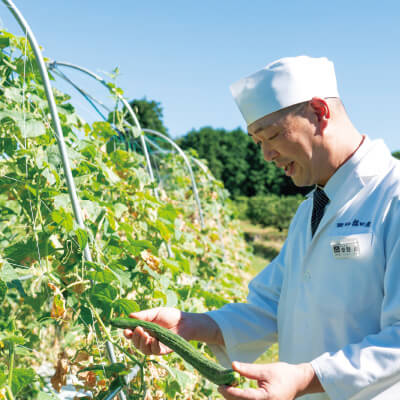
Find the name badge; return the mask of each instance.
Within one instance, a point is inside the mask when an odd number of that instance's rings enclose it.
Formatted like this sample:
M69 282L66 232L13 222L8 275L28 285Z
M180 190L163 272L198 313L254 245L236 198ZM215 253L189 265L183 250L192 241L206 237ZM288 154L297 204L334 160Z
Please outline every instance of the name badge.
M340 238L342 239L335 240L330 243L333 253L334 257L338 259L351 258L358 257L360 254L360 246L359 241L355 238Z

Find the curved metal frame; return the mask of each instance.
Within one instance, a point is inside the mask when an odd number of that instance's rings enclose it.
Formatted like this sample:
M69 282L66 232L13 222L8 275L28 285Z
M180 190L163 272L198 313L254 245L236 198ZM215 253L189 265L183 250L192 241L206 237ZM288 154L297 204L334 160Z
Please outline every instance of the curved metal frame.
M196 203L199 212L201 227L203 230L205 227L203 213L194 176L189 160L180 147L167 136L157 131L148 129L144 129L141 131L151 133L157 136L161 137L175 148L182 157L189 171ZM50 65L53 72L58 76L63 79L76 89L89 103L100 116L102 119L106 120L106 118L102 112L98 108L95 103L97 103L110 113L112 111L100 101L95 98L87 93L70 79L63 73L56 68L57 63L53 61ZM158 145L145 136L145 141L162 153L166 153L167 151L158 146ZM204 171L204 167L202 164L202 168Z
M119 98L126 108L134 123L139 130L142 131L140 124L137 118L130 105L122 95L118 93L115 89L110 87L104 79L98 75L87 69L74 64L65 62L52 61L47 65L49 65L49 69L53 69L57 66L62 66L81 71L82 72L90 76L98 81L105 87L115 95ZM146 145L143 135L140 136L141 143L143 150L145 156L146 164L150 178L153 183L154 179L154 175ZM155 195L159 201L158 195L156 190Z
M55 130L57 142L61 156L65 176L72 205L74 216L80 228L86 230L83 220L81 208L80 207L75 185L72 174L65 143L57 110L55 101L51 87L48 74L39 46L33 33L30 27L18 9L11 0L2 0L3 2L13 15L22 29L24 31L25 31L36 59L40 73L42 78L46 96L49 106L53 124ZM84 256L86 260L91 261L92 259L88 243L84 250ZM123 400L127 399L122 389L118 396ZM112 344L107 341L107 349L109 345L112 349ZM107 355L111 360L111 354Z
M75 218L80 228L87 230L86 229L83 221L82 214L78 199L74 182L72 175L66 147L62 131L59 117L57 112L55 100L52 92L47 70L39 47L35 38L27 22L11 0L2 0L14 16L20 26L26 33L37 61L40 73L42 78L45 91L51 114L52 120L56 135L57 142L61 156L64 172L66 179ZM91 262L92 259L88 245L84 250L85 258Z
M77 65L66 62L62 62L52 61L48 63L49 69L56 69L57 66L62 66L77 70L84 73L89 76L95 79L105 87L111 92L118 97L127 109L129 114L133 120L135 125L141 131L140 138L142 147L145 157L147 169L150 177L151 182L155 182L153 171L144 136L141 129L140 124L135 114L130 105L123 96L116 92L114 88L110 87L104 79L98 75L87 69ZM173 257L173 253L169 243L166 242L166 246L168 255L171 259ZM153 191L155 197L159 202L160 200L157 188L154 188Z
M179 146L167 136L157 131L145 128L141 131L153 134L162 138L175 148L182 157L188 168L191 180L196 203L198 207L201 226L202 230L205 227L203 214L199 197L197 187L191 166L187 157ZM101 77L85 68L70 63L53 61L49 63L50 69L57 73L59 73L57 66L65 66L73 68L85 73L94 78L104 85L109 89L110 89L103 79ZM93 103L95 101L106 108L103 104L89 95L62 73L61 73L60 77L64 79L75 88L78 92L82 94L85 98L99 114L104 120L104 116ZM132 112L130 115L134 114L133 110L127 102ZM144 137L144 141L148 141L148 138ZM152 146L156 144L151 142ZM151 165L150 160L149 161L149 165ZM138 121L136 117L135 121ZM161 148L157 149L161 151Z
M186 155L180 147L172 140L167 136L155 130L144 128L143 131L162 138L175 148L182 157L189 171L190 176L192 184L193 191L198 208L201 226L203 230L205 227L204 222L203 213L199 197L197 187L192 169L189 161Z

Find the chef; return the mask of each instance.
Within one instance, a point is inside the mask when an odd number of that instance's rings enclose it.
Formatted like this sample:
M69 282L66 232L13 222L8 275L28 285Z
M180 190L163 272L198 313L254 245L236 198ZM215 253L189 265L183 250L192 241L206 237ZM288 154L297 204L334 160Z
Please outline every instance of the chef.
M327 59L301 56L281 59L271 63L261 70L231 85L232 94L247 124L249 134L260 147L267 162L273 162L289 176L297 186L316 186L297 211L290 225L287 238L280 253L249 285L249 294L246 303L229 304L217 310L202 314L186 313L170 308L146 310L131 316L159 323L190 340L207 342L221 363L258 382L258 389L243 389L225 386L218 387L220 392L226 399L250 399L287 400L298 398L313 400L341 400L400 399L400 283L400 164L381 140L372 140L358 132L351 122L339 97L333 63ZM168 349L140 328L126 330L125 334L145 354L166 354ZM278 340L280 362L269 364L252 364L270 345Z

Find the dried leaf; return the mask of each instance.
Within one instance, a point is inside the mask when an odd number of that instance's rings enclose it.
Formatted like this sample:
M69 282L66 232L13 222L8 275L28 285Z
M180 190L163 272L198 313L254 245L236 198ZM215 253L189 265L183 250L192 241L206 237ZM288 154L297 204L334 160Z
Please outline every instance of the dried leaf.
M51 383L53 388L58 392L60 392L61 388L65 385L66 385L68 370L69 372L69 362L67 354L65 352L61 352L59 355L55 373L51 378Z

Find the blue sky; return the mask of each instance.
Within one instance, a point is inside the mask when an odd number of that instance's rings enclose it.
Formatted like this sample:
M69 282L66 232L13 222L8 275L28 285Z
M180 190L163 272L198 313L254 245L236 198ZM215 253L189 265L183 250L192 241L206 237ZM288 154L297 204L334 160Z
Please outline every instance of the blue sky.
M400 1L347 1L337 0L330 2L313 1L225 0L149 0L145 1L129 0L106 1L102 0L15 0L16 4L27 20L44 50L45 56L58 61L69 61L101 74L118 66L121 72L117 82L128 99L145 97L161 102L164 112L164 121L172 136L178 136L207 125L229 129L246 126L232 99L228 88L231 83L254 72L275 59L295 55L326 56L334 62L341 96L355 127L372 138L383 138L391 150L400 150L400 75ZM78 83L98 98L108 102L108 95L98 84L64 69ZM15 34L22 34L5 5L0 4L0 16L3 26ZM87 104L74 94L73 101L79 113L90 122L96 117ZM71 94L74 90L66 87Z

